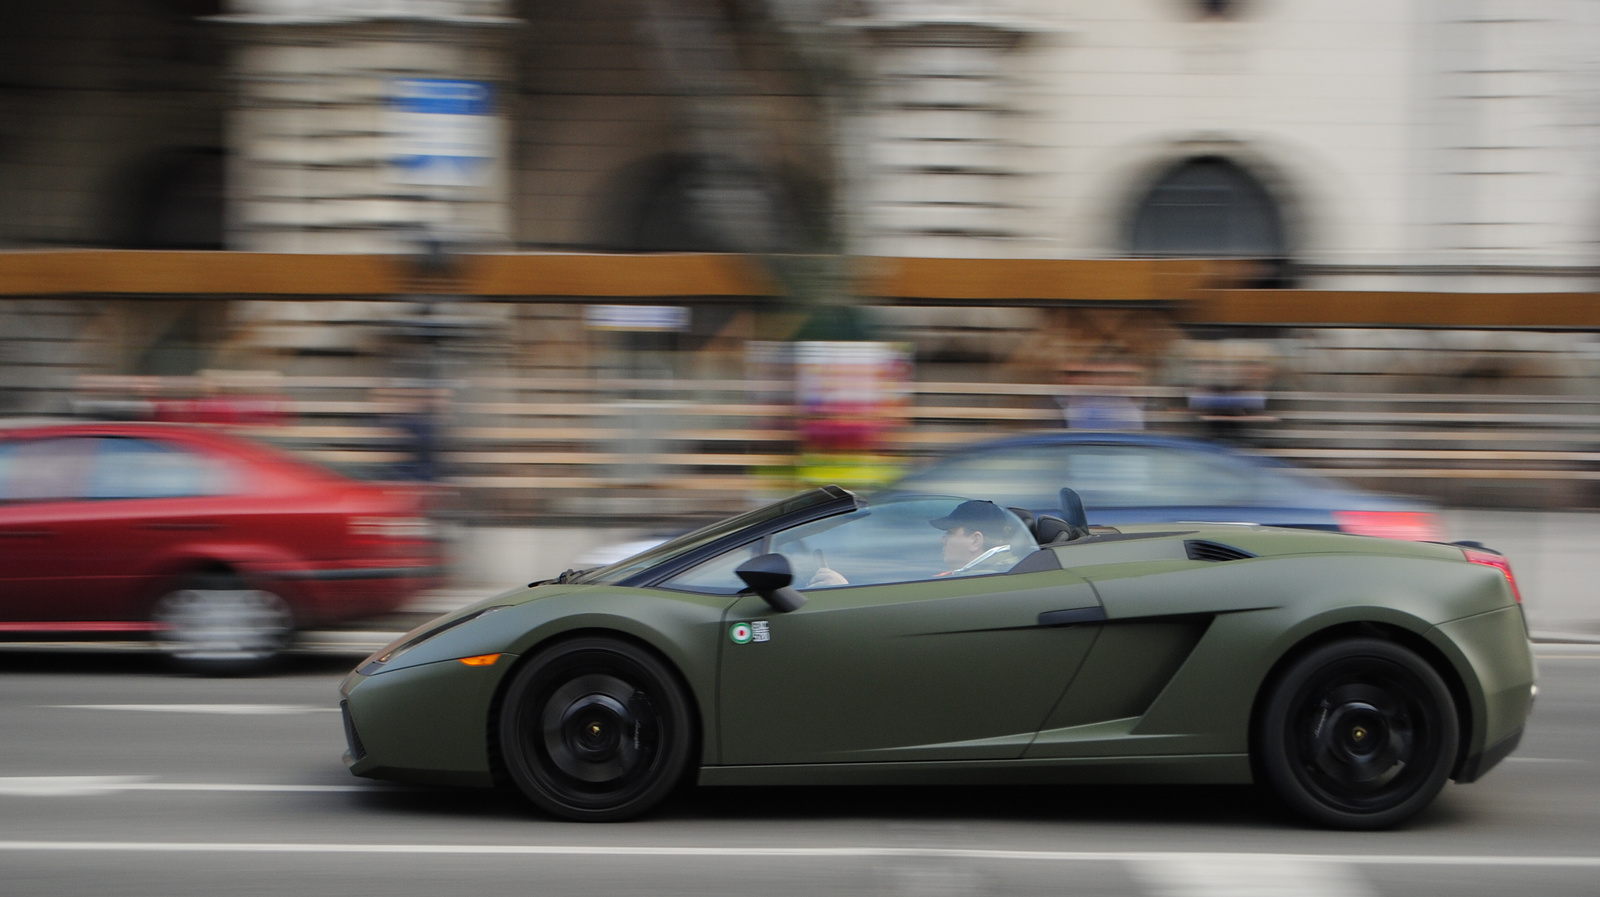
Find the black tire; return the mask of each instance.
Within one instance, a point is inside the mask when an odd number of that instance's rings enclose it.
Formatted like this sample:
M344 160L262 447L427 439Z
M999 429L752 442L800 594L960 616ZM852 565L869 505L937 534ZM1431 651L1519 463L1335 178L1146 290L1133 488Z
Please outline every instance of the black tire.
M158 636L160 649L181 669L207 675L240 675L262 671L277 659L291 641L295 626L292 611L283 598L270 590L256 589L232 573L197 574L174 584L155 602L151 619L161 627Z
M586 637L552 645L531 658L512 678L503 698L497 734L506 775L531 802L552 815L578 821L616 821L643 814L664 799L682 780L690 762L694 726L688 698L675 673L651 653L626 641L602 637Z
M1459 718L1447 685L1433 668L1413 651L1381 639L1357 638L1325 644L1293 662L1269 688L1262 711L1256 747L1258 767L1269 786L1289 807L1313 822L1333 828L1357 830L1385 829L1409 818L1428 805L1442 789L1452 770L1459 746Z

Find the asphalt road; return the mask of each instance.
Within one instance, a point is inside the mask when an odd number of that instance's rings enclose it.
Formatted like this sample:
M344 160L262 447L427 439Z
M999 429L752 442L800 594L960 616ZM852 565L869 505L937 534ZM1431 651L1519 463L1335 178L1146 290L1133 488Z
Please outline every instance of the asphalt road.
M547 820L515 800L490 793L398 787L349 777L339 761L344 742L336 707L336 682L355 658L301 657L267 678L217 680L171 675L150 656L0 653L0 890L3 895L467 895L959 895L1291 895L1317 897L1600 894L1600 651L1588 646L1542 645L1540 699L1521 750L1477 785L1449 787L1431 808L1403 830L1381 833L1335 833L1303 828L1250 788L1137 788L701 789L688 792L644 821L587 826Z

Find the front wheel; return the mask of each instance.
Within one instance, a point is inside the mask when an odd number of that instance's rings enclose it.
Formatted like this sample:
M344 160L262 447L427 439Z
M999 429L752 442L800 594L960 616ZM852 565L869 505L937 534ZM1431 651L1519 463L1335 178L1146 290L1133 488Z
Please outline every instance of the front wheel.
M1290 807L1312 821L1334 828L1367 830L1391 827L1419 812L1433 800L1447 781L1458 751L1459 721L1448 687L1436 671L1414 652L1386 640L1362 638L1337 641L1313 650L1290 665L1267 693L1257 738L1258 766L1271 788Z
M692 719L687 698L674 672L652 654L628 642L602 637L575 639L546 648L514 674L503 699L497 735L507 775L530 801L555 816L580 821L613 821L637 816L659 803L681 781L690 761Z

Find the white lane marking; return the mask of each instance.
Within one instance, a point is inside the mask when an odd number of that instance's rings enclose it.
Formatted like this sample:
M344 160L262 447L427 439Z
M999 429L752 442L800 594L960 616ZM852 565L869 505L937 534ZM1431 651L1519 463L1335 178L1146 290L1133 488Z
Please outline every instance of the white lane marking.
M1028 860L1054 862L1194 862L1202 860L1243 865L1265 862L1333 863L1360 866L1438 866L1580 868L1600 868L1600 856L1271 854L1267 853L1195 853L1124 851L1051 851L945 848L883 847L792 847L539 845L301 843L287 842L165 842L103 841L0 841L0 852L48 851L73 852L371 854L615 857L811 858L935 858L982 860Z
M127 790L133 786L148 782L154 777L148 776L25 776L21 777L0 777L0 795L19 796L98 796Z
M1212 855L1143 860L1129 863L1130 871L1157 897L1360 897L1374 893L1348 864L1335 861L1269 855L1246 858Z
M106 641L96 640L80 642L62 641L40 642L12 642L0 643L0 653L59 653L104 654L156 654L161 652L160 645L147 641ZM386 633L356 634L360 637L342 640L323 639L307 643L297 643L288 647L284 653L294 655L345 656L358 659L380 649L404 632Z
M338 712L338 708L312 705L268 704L70 704L66 705L43 705L55 709L72 709L203 714L241 715L271 715Z
M1556 764L1586 764L1588 761L1577 759L1555 758L1527 757L1516 757L1514 756L1505 758L1505 762L1514 763L1533 763Z
M165 783L156 781L156 776L36 776L0 777L0 796L33 796L66 797L100 796L128 792L196 792L327 793L383 791L396 789L364 784L334 785L230 783Z

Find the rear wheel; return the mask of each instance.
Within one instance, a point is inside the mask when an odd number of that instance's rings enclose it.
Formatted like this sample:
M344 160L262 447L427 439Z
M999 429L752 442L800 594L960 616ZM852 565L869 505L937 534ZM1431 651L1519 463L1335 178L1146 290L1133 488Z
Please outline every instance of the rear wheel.
M624 641L594 636L561 643L543 650L516 673L505 694L497 735L507 774L527 798L552 815L579 821L613 821L640 815L664 799L682 779L690 761L692 721L687 698L673 671L647 651Z
M230 675L258 671L277 657L287 646L293 634L293 613L282 597L271 591L251 588L242 579L230 574L197 575L179 583L157 601L152 618L160 627L160 648L174 661L185 668L210 675Z
M1392 642L1367 638L1342 640L1322 646L1295 661L1270 688L1263 709L1257 745L1259 767L1271 788L1293 809L1316 823L1343 829L1376 829L1392 826L1414 815L1434 799L1448 778L1458 750L1459 722L1448 688L1437 672L1415 653Z

